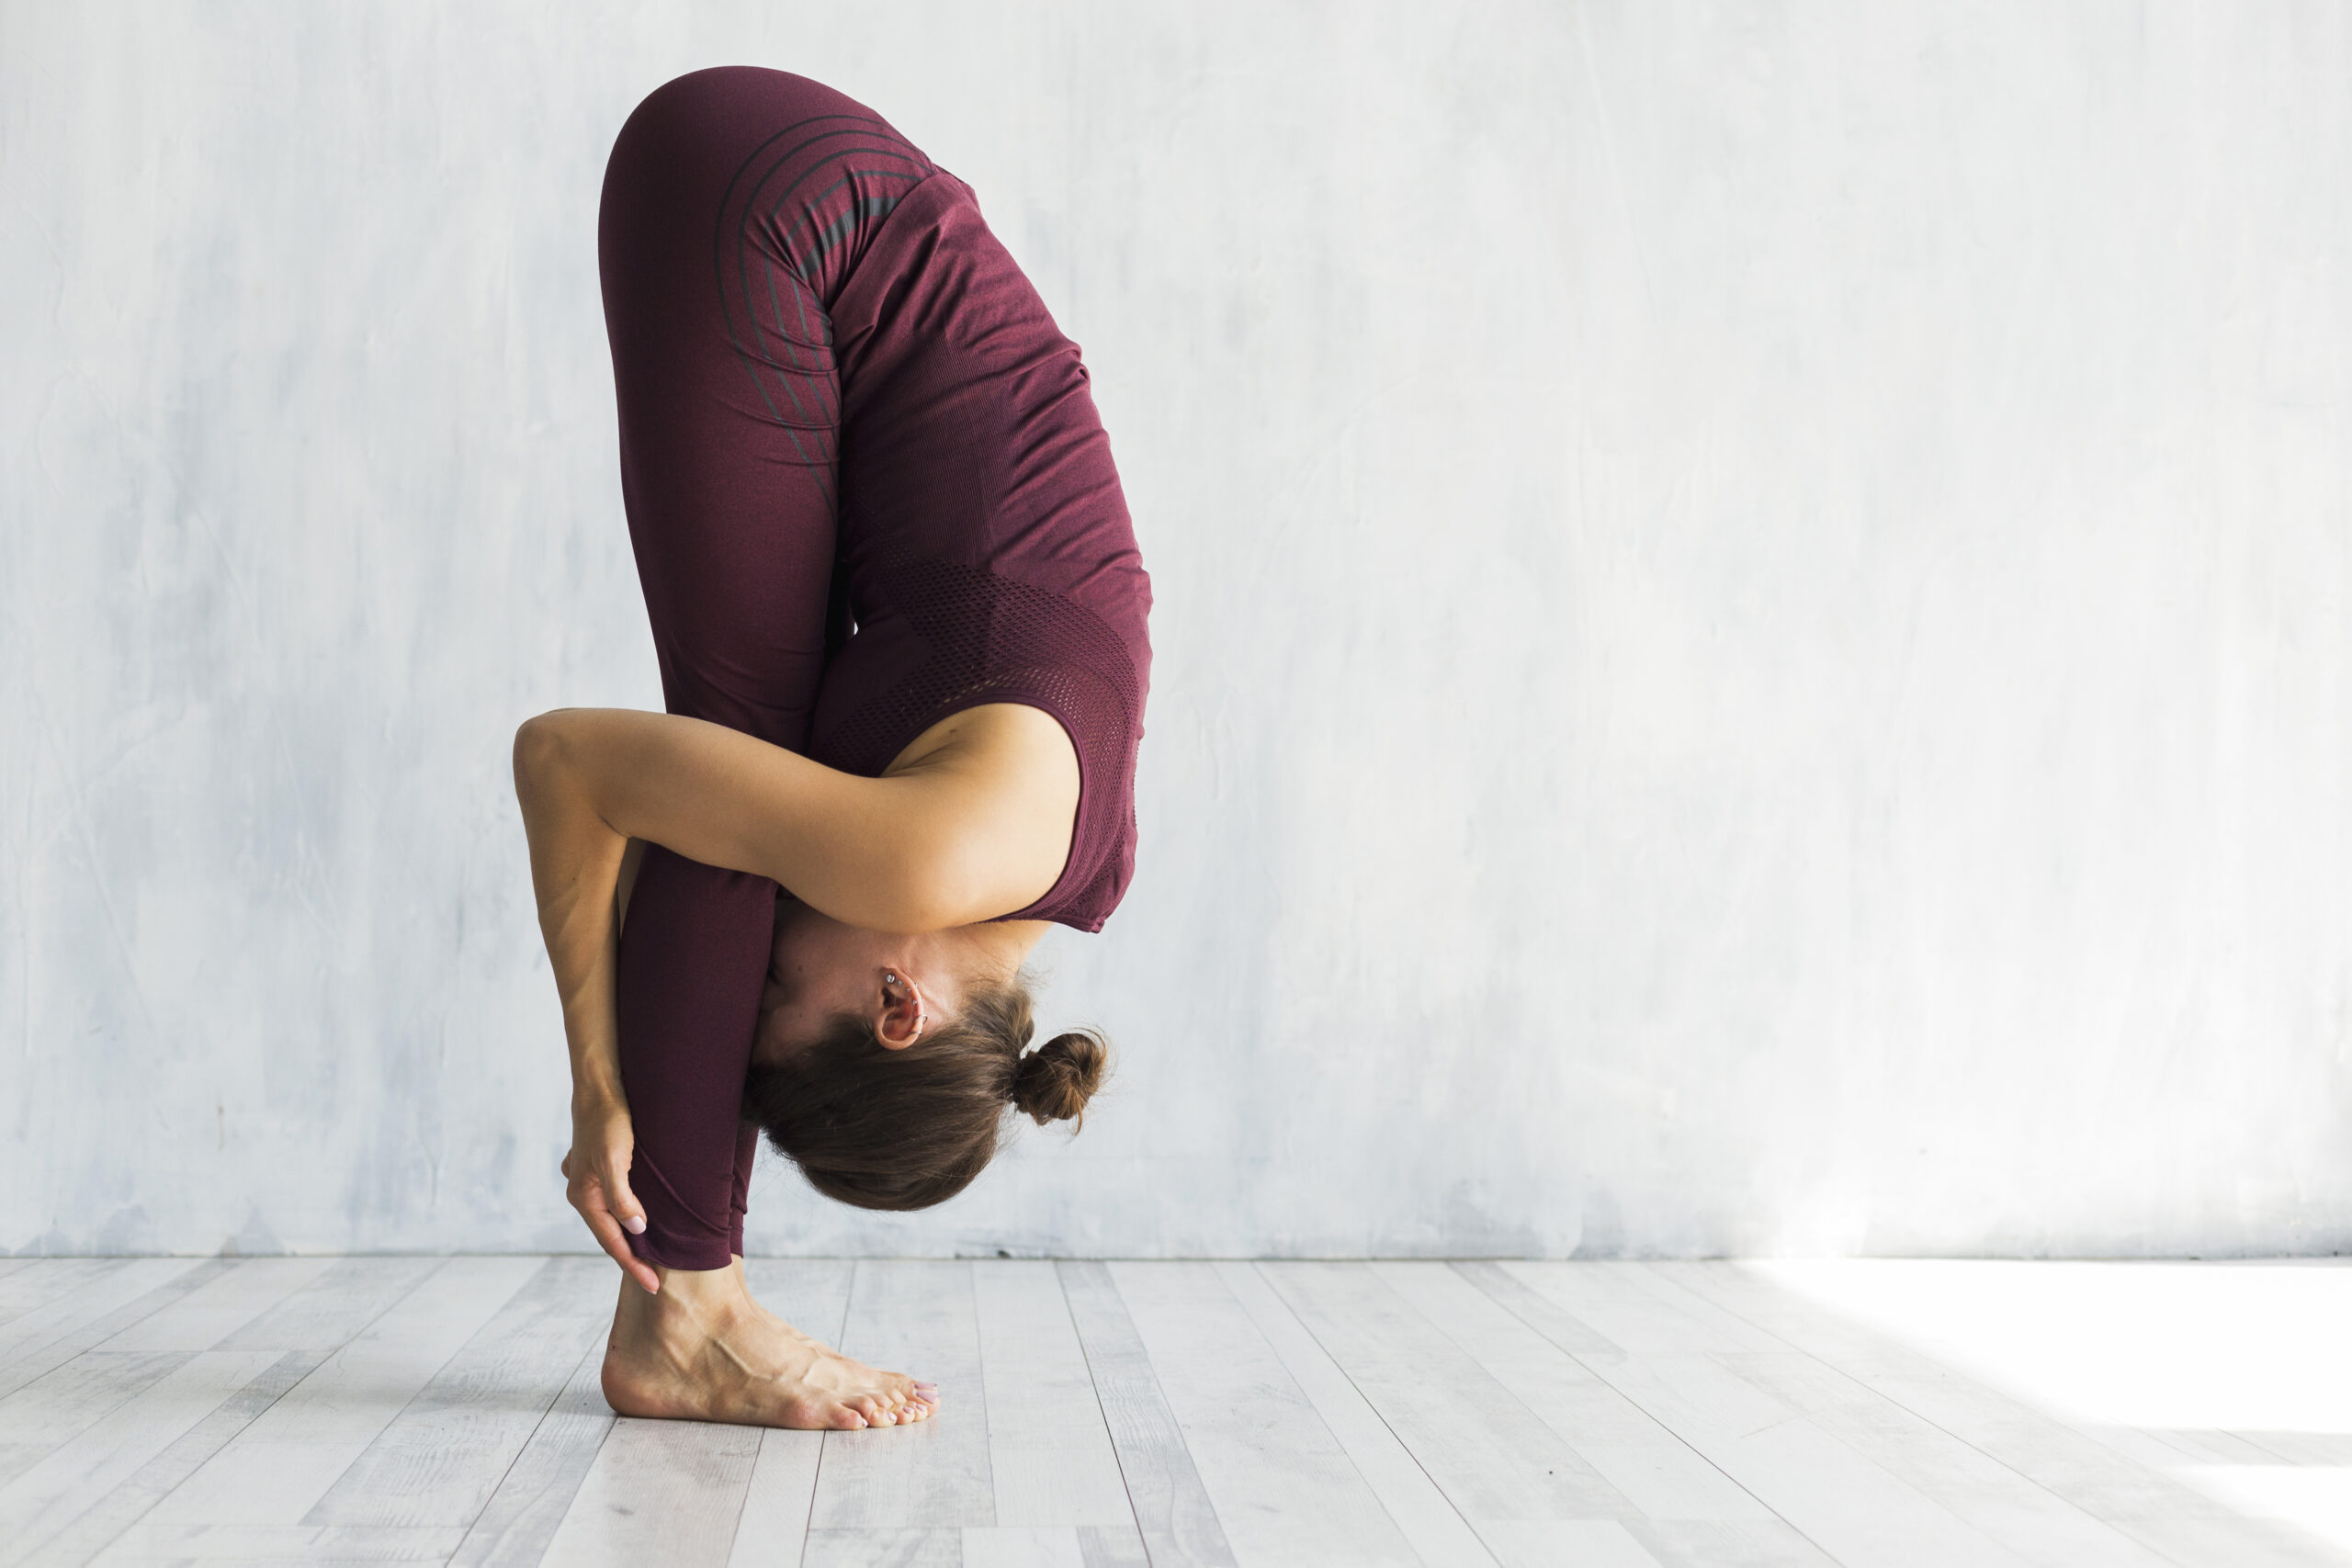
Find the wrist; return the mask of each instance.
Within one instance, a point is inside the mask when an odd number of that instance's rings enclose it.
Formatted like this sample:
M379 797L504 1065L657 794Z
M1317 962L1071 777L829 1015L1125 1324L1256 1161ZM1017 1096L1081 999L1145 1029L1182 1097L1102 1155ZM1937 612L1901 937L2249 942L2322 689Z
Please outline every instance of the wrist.
M616 1114L626 1114L628 1109L626 1098L617 1083L586 1081L575 1083L571 1098L571 1111L575 1122L607 1121Z

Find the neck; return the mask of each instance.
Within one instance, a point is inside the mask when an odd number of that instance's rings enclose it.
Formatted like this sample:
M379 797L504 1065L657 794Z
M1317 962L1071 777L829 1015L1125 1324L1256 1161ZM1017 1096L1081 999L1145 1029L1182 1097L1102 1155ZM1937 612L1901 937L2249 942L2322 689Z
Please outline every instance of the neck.
M1047 930L1048 922L1022 920L983 922L904 937L900 962L918 976L977 971L1000 983L1012 980Z

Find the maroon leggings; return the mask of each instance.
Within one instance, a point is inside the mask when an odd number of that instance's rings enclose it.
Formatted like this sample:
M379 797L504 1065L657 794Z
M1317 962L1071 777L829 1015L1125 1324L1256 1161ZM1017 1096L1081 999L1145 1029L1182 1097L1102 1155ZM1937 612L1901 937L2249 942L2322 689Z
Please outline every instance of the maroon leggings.
M841 394L827 310L894 203L933 167L870 110L812 81L773 72L733 67L681 77L646 98L621 130L605 173L598 234L603 295L616 376L624 500L669 711L716 722L803 751L830 645L847 626L833 591ZM620 1065L637 1144L629 1181L648 1217L634 1250L650 1262L688 1269L721 1269L739 1251L757 1131L741 1119L741 1092L767 967L778 886L770 880L702 865L649 845L634 887L617 959ZM743 267L746 253L775 265Z

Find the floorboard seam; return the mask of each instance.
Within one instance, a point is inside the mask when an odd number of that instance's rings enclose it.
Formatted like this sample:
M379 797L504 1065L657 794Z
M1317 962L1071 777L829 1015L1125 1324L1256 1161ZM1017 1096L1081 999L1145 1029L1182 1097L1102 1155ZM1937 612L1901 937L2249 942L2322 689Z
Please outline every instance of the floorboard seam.
M1054 1270L1056 1288L1062 1299L1065 1313L1070 1316L1073 1337L1079 1341L1081 1359L1087 1362L1089 1390L1096 1398L1098 1416L1102 1419L1107 1438L1114 1430L1109 1412L1104 1405L1101 1388L1091 1359L1087 1358L1084 1338L1078 1331L1077 1314L1068 1296L1067 1284L1057 1265ZM1131 1518L1135 1524L1137 1540L1149 1562L1149 1543L1128 1477L1125 1457L1117 1442L1113 1439L1111 1446L1114 1461L1120 1468L1123 1491L1127 1498Z
M576 1362L572 1373L568 1374L557 1385L531 1428L501 1472L496 1481L484 1490L482 1505L465 1524L466 1538L470 1538L474 1529L488 1511L492 1501L513 1474L515 1468L538 1435L562 1398L578 1369ZM538 1278L535 1274L514 1293L518 1296ZM459 1551L463 1550L466 1539L460 1538ZM552 1266L554 1259L550 1258L548 1265ZM593 1346L590 1354L594 1354Z
M1833 1564L1840 1561L1826 1547L1792 1521L1680 1434L1629 1398L1628 1404L1695 1459L1788 1528ZM1455 1271L1541 1338L1553 1345L1577 1365L1609 1388L1616 1386L1585 1359L1584 1354L1557 1339L1540 1324L1523 1314L1510 1300L1489 1287L1482 1276L1470 1273L1456 1266ZM1752 1325L1781 1344L1788 1343L1759 1325Z
M96 1500L52 1533L27 1560L31 1563L64 1561L50 1553L51 1546L73 1533L74 1528L106 1506L107 1501L136 1482L140 1474L168 1461L173 1452L254 1386L293 1358L315 1355L315 1359L222 1436L191 1463L179 1478L162 1489L92 1547L81 1560L84 1563L96 1559L142 1521L217 1454L296 1388L334 1353L289 1349L269 1369L191 1427L189 1430L107 1495Z
M2058 1492L2038 1478L2022 1471L1930 1416L1914 1408L1892 1393L1876 1389L1842 1368L1792 1343L1764 1325L1757 1323L1736 1308L1724 1303L1709 1303L1786 1347L1792 1353L1801 1355L1835 1375L1898 1409L1969 1450L1977 1454L2068 1508L2103 1528L2120 1535L2125 1534L2111 1521L2104 1518ZM2095 1444L2121 1461L2140 1469L2153 1480L2166 1486L2179 1486L2193 1493L2193 1489L2173 1480L2134 1457L2113 1448L2073 1423L2046 1411L2036 1411L2037 1415L2067 1431ZM1844 1442L1837 1434L1822 1428L1834 1440ZM1868 1454L1861 1454L1865 1460L1876 1463ZM1846 1444L1849 1450L1859 1452L1849 1444ZM1778 1292L1778 1286L1765 1287ZM1672 1286L1672 1280L1663 1280Z
M1362 1388L1345 1364L1319 1337L1306 1318L1296 1311L1272 1279L1264 1274L1264 1260L1250 1260L1247 1266L1259 1273L1278 1301L1322 1351L1394 1440L1398 1448L1414 1464L1429 1482L1431 1488L1462 1522L1464 1528L1498 1562L1502 1559L1442 1484L1427 1469L1420 1457L1397 1431L1376 1402ZM1398 1529L1399 1536L1409 1543L1410 1538L1383 1501L1381 1505L1384 1513ZM1335 1443L1339 1441L1336 1434L1332 1434Z

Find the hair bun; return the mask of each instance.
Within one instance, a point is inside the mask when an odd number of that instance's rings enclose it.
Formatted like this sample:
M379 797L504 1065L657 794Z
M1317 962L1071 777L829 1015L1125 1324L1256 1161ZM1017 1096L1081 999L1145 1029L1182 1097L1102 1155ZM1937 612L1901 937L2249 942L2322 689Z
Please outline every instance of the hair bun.
M1041 1125L1061 1119L1081 1123L1084 1109L1104 1077L1108 1057L1107 1043L1091 1031L1076 1031L1053 1037L1017 1061L1012 1094L1013 1106Z

